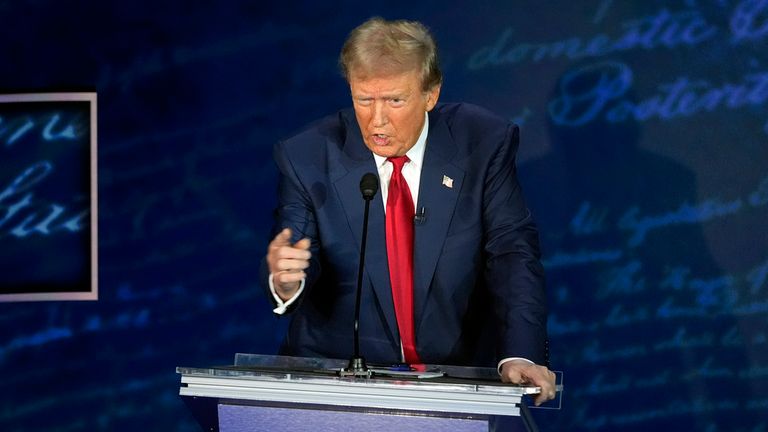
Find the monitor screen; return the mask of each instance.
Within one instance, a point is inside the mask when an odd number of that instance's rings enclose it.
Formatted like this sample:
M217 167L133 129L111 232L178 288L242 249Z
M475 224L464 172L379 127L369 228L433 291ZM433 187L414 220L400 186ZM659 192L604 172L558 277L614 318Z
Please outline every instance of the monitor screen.
M85 300L97 300L97 162L96 93L0 94L0 223L0 301Z

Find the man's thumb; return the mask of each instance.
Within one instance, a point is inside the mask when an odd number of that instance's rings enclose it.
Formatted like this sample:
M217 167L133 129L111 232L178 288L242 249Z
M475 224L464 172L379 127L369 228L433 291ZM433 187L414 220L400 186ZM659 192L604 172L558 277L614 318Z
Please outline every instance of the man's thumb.
M294 248L295 247L299 249L307 250L310 248L311 244L310 240L308 238L304 238L294 244Z

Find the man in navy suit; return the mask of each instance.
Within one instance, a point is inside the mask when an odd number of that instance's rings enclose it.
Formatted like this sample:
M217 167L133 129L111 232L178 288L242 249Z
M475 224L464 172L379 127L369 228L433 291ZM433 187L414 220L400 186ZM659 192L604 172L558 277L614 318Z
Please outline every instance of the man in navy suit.
M535 403L554 398L554 375L546 366L546 300L537 232L516 177L515 157L518 145L518 127L480 108L466 104L437 104L442 81L434 40L420 23L373 18L352 31L342 50L340 62L351 91L353 107L319 121L307 130L275 146L275 159L280 172L276 232L269 246L262 273L278 314L292 314L289 331L281 350L282 354L315 357L347 358L352 354L353 316L364 207L359 185L361 177L369 171L378 175L382 198L374 197L371 207L360 323L360 353L371 362L395 363L400 361L483 366L496 365L504 382L537 384L543 388Z

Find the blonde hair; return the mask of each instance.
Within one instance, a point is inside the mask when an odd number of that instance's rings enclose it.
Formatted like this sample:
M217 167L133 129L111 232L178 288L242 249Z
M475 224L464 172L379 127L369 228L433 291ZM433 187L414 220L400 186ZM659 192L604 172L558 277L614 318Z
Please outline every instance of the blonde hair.
M420 22L403 20L387 21L379 17L375 17L368 20L353 30L342 47L339 62L343 76L348 82L352 74L359 78L375 77L406 72L420 68L422 91L428 91L442 83L442 74L439 66L436 44L428 29Z

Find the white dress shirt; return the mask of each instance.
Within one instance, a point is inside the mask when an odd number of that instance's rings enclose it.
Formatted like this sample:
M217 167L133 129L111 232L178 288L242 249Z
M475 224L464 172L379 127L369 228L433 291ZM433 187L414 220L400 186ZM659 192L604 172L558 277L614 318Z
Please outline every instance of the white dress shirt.
M418 203L418 194L420 183L420 179L428 132L429 122L428 117L425 112L425 121L421 132L415 144L406 154L409 160L402 168L402 174L410 190L415 210ZM389 184L393 171L393 164L387 161L386 157L373 154L379 175L381 196L386 211Z

